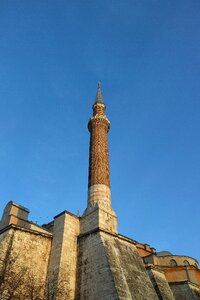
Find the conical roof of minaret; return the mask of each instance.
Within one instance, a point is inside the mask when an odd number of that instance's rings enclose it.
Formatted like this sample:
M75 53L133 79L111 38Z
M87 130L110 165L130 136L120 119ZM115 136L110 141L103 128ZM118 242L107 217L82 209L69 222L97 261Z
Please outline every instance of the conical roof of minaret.
M102 83L98 82L98 88L94 104L95 105L99 103L100 104L104 104L105 105L101 91L101 84Z

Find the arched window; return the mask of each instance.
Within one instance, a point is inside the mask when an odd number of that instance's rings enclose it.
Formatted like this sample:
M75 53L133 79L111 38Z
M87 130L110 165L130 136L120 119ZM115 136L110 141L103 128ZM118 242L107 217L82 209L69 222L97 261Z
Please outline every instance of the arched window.
M173 259L171 259L170 262L170 266L172 267L176 267L177 266L177 262Z
M183 263L185 267L186 266L189 266L190 265L188 261L186 260L185 259Z

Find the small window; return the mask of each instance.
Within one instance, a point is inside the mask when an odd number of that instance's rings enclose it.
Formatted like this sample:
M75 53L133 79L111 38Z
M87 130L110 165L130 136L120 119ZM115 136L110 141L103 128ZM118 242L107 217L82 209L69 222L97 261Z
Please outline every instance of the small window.
M185 267L186 266L189 266L190 265L188 261L186 260L185 259L183 263Z
M177 262L173 259L171 259L170 262L170 266L172 267L176 267L177 266Z

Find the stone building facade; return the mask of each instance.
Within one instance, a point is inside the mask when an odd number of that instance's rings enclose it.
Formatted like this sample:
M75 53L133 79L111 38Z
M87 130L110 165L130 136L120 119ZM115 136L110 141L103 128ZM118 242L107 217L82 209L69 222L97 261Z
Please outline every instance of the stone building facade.
M200 273L198 262L192 257L173 255L167 251L158 252L147 244L140 243L118 233L117 228L117 217L111 205L110 176L108 149L108 134L110 123L105 114L106 109L99 84L93 110L93 116L89 119L88 127L90 134L90 147L87 207L81 217L74 215L67 211L63 211L48 224L41 226L28 221L29 210L14 202L9 202L5 207L0 224L0 299L5 300L11 299L28 300L50 299L55 300L129 300L133 299L140 300L154 300L158 299L169 300L184 300L200 299Z

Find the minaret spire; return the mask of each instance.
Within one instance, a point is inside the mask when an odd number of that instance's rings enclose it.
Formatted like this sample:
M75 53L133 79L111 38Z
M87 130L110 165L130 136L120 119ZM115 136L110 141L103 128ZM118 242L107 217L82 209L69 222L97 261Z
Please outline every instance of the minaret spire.
M98 87L97 91L94 105L98 103L104 104L103 97L101 91L101 81L98 82Z
M110 127L110 123L108 119L105 114L106 107L102 96L100 83L99 81L95 101L93 105L93 116L89 119L88 127L90 134L89 166L88 185L88 205L86 210L83 216L89 216L93 213L98 214L93 219L95 226L93 226L91 221L89 222L92 228L88 228L91 230L95 228L92 227L100 227L113 232L117 232L116 216L111 206L110 178L109 156L108 153L108 134Z

